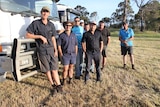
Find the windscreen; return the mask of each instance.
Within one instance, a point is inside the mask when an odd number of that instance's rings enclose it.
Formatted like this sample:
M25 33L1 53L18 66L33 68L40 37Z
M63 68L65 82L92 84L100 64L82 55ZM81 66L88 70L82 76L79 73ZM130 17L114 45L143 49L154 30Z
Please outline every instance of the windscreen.
M57 18L58 16L57 7L55 2L51 0L0 0L0 8L3 12L4 11L15 13L21 13L26 14L24 13L29 14L30 12L33 16L33 14L38 15L40 15L40 11L43 6L48 6L50 8L51 12L50 16L52 17L56 17Z

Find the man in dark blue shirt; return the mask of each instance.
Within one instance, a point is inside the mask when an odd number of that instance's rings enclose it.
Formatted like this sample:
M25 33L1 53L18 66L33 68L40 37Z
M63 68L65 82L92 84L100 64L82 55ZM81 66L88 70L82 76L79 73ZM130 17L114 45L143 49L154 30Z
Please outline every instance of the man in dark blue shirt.
M63 66L64 64L63 75L63 85L67 84L66 83L66 79L69 74L69 82L70 84L73 77L73 72L74 64L76 64L76 57L78 50L78 42L76 37L75 34L74 35L71 31L72 27L72 23L70 22L64 22L64 26L65 30L62 34L59 35L58 42L58 48L60 56L62 60Z
M103 44L102 35L100 31L96 30L97 26L96 28L96 21L95 23L94 21L90 23L90 30L84 33L82 40L82 46L83 50L86 54L86 68L85 79L85 83L89 78L89 73L92 62L92 58L94 60L96 69L97 81L100 81L101 78L99 77L101 76L100 73L100 69L101 53L103 48Z
M41 10L41 19L33 21L29 26L27 29L27 33L26 36L27 38L31 38L36 40L37 50L38 55L39 57L39 61L41 66L40 67L42 72L45 72L50 82L54 89L54 91L62 91L62 89L58 73L58 57L56 42L55 38L56 34L56 31L53 23L51 23L48 19L48 17L50 13L50 9L47 7L43 7Z

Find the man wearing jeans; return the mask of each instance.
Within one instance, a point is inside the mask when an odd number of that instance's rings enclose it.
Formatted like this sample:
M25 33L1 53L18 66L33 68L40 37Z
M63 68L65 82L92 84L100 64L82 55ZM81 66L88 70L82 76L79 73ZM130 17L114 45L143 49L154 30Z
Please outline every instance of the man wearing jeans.
M72 33L74 33L75 34L78 41L78 51L76 60L75 71L76 71L75 74L75 79L80 79L81 74L82 76L81 71L82 67L80 66L83 60L83 54L81 42L84 31L84 29L81 25L80 27L80 18L78 17L76 17L74 18L75 24L72 29Z
M96 25L96 21L95 23L94 21L90 23L90 30L84 33L82 40L82 46L84 53L85 51L86 57L86 66L85 79L85 83L89 78L89 73L92 62L93 59L95 64L96 70L96 81L100 81L101 80L100 76L101 77L100 73L101 69L100 69L101 53L103 48L103 44L102 35L100 31L96 30L97 26Z

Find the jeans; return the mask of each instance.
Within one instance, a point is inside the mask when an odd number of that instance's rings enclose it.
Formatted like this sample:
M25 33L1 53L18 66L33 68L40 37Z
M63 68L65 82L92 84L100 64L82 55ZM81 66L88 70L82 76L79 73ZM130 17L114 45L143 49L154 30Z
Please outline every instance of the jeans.
M75 75L76 77L80 77L81 76L81 72L82 66L81 66L83 59L83 52L82 48L78 48L78 51L76 59L75 72L76 70Z
M100 72L100 68L101 54L98 50L98 52L96 51L94 52L86 52L86 70L85 77L85 81L89 79L89 72L91 67L92 61L93 59L95 63L96 73L97 80L100 80L100 75L101 77Z

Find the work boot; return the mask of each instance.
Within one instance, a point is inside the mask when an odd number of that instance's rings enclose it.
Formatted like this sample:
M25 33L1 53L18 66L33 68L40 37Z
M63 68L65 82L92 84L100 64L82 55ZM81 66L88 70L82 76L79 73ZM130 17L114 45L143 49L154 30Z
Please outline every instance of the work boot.
M132 64L132 69L135 70L134 64Z
M56 88L57 92L59 93L63 93L62 85L57 85Z
M124 63L123 68L126 69L126 64L125 65Z
M62 85L65 85L66 83L66 79L63 78Z
M56 85L54 83L52 86L53 89L51 90L52 94L55 94L57 91Z
M69 84L72 84L72 78L69 78Z
M87 80L89 80L89 73L86 72L85 75L85 82L86 84Z

